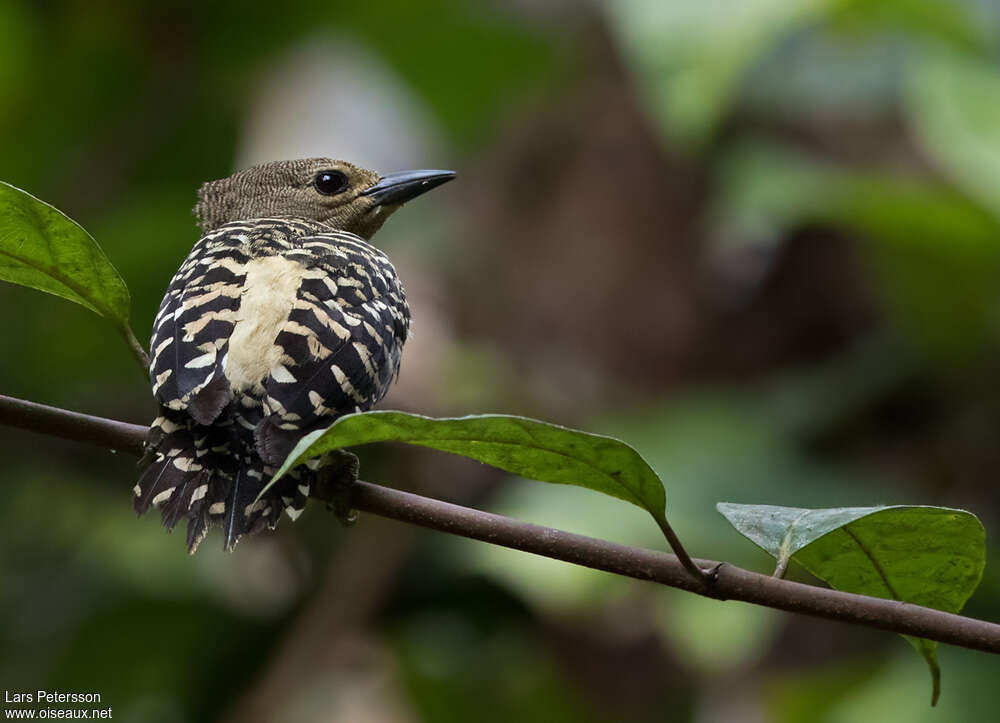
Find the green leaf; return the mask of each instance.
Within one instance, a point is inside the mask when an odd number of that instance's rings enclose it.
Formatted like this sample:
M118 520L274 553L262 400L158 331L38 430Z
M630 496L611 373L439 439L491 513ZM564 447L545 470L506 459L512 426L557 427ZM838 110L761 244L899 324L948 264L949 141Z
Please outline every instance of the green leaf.
M1000 82L992 61L976 59L964 54L937 50L916 55L907 66L904 86L905 116L927 156L964 192L1000 217Z
M0 279L50 293L78 303L115 322L127 324L131 299L124 282L93 238L78 224L50 205L11 185L0 181Z
M985 531L978 518L966 511L930 506L894 506L811 510L778 506L719 503L716 508L741 533L776 558L780 570L792 559L835 589L883 598L899 600L954 613L959 612L980 582L985 564ZM932 704L936 702L941 687L935 641L907 638L928 662L933 682Z
M636 450L621 441L523 417L504 415L483 415L440 419L393 411L376 411L345 415L324 430L318 430L303 437L289 455L268 486L272 485L290 469L332 450L376 442L394 441L427 447L475 459L517 475L547 482L580 486L625 500L646 510L659 522L664 522L665 496L662 482Z
M144 353L129 327L130 295L123 280L95 240L81 226L54 207L11 185L0 181L0 280L36 289L78 303L111 321L125 338L141 362Z

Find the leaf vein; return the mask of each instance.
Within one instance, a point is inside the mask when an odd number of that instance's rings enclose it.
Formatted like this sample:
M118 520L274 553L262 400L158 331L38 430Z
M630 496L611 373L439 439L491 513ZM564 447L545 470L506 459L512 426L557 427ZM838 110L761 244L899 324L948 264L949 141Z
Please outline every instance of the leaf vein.
M849 528L849 525L844 525L842 528L848 536L850 536L866 556L880 577L894 599L901 600L901 598L895 590L888 578L887 574L871 552Z

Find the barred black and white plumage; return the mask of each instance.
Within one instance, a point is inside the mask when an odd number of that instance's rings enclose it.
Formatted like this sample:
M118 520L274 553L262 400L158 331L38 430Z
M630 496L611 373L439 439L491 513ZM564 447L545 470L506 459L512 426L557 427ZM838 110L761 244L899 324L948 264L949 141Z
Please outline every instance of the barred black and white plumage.
M398 205L454 176L450 172L424 171L382 176L327 158L261 165L203 187L196 211L205 232L172 279L153 325L150 377L161 414L152 422L145 469L134 490L137 512L158 506L168 529L188 519L187 547L193 552L211 526L222 525L225 547L231 550L242 535L274 527L284 510L293 520L301 513L314 482L317 464L293 471L258 500L257 496L300 437L346 413L365 410L381 400L397 373L411 318L402 286L389 259L366 241Z

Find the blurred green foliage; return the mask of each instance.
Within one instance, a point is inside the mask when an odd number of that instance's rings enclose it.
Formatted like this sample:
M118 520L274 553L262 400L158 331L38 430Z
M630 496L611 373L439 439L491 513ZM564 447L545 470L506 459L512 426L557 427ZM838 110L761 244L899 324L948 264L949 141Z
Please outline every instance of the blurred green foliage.
M674 528L695 554L768 570L771 564L715 514L717 500L807 506L933 504L970 509L996 530L1000 402L994 382L1000 330L998 201L1000 10L978 0L657 2L479 4L451 0L411 3L135 3L24 0L0 4L0 177L67 212L97 238L132 290L136 335L145 340L164 287L196 236L189 210L199 183L230 172L265 73L303 44L359 44L414 93L440 136L441 165L460 170L455 195L391 221L383 232L413 300L416 323L395 404L426 413L519 412L627 439L665 480ZM211 539L190 559L179 539L129 512L132 462L92 449L5 429L0 434L6 519L0 538L0 674L7 689L100 691L119 720L507 720L699 720L848 721L991 720L998 661L982 654L943 647L944 693L937 709L928 708L923 664L891 636L700 599L524 555L366 519L344 532L317 508L271 537L224 556ZM0 290L0 392L142 423L155 411L125 346L102 320L57 298L4 285ZM626 543L663 546L641 511L584 490L528 484L429 452L365 451L363 477ZM1000 574L989 565L966 613L996 620Z

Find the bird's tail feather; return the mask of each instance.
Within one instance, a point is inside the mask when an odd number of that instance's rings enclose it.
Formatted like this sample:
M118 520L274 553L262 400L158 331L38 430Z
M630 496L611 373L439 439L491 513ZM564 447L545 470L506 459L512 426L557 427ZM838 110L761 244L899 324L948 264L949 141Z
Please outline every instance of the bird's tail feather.
M266 526L275 527L277 514L268 526L266 519L261 527L251 526L251 519L258 520L260 516L254 514L270 504L267 499L256 500L257 495L263 487L265 478L270 479L271 475L267 474L263 462L250 450L245 450L237 473L233 479L226 498L224 513L224 545L226 550L232 550L242 535L250 531L255 532Z
M164 525L170 530L182 519L187 518L187 546L193 554L211 527L218 525L223 528L225 550L232 550L243 535L274 528L283 510L294 520L305 506L313 471L306 469L293 471L258 501L256 497L273 476L275 469L261 459L252 443L226 434L225 429L207 428L179 417L172 421L168 409L152 423L145 469L134 489L134 508L140 516L153 507L159 507Z
M159 416L153 423L150 430L148 450L145 458L146 466L134 489L134 508L140 516L151 507L161 507L164 523L170 530L180 518L180 512L190 506L190 501L197 488L192 482L203 477L208 470L200 463L198 451L191 431L186 425L174 423L164 416Z

